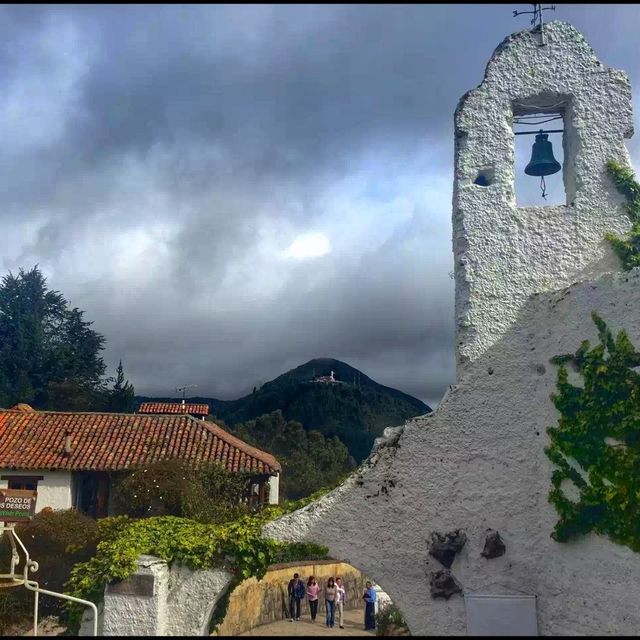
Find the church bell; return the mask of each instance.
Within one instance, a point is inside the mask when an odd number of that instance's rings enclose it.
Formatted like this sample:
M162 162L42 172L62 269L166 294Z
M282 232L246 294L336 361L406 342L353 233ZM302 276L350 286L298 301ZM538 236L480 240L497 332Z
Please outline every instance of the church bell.
M524 170L527 175L536 176L545 176L554 174L560 170L561 166L555 159L553 154L552 143L548 141L548 135L541 131L536 136L532 149L532 155L530 161Z

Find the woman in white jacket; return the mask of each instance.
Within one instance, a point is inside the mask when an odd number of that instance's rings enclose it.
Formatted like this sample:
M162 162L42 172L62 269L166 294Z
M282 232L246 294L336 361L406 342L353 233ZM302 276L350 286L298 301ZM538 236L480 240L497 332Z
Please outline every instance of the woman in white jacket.
M339 627L344 629L343 622L343 618L344 606L346 599L346 592L343 583L342 578L338 577L336 580L337 593L336 596L336 605L338 616Z

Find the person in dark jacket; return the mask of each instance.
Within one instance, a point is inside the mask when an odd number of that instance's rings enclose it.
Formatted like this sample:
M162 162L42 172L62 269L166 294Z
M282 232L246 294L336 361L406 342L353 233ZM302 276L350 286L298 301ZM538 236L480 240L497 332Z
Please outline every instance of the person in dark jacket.
M289 604L290 622L300 620L301 601L306 596L306 588L304 582L299 577L299 573L294 573L293 579L289 581L288 586Z

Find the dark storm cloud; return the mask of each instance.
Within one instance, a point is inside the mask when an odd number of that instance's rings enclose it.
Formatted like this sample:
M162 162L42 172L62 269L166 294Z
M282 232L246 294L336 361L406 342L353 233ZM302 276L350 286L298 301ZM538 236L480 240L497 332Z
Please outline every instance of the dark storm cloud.
M107 338L107 359L111 367L121 358L139 393L169 394L177 384L198 383L198 393L234 397L308 359L322 356L342 358L377 380L435 404L453 378L453 284L451 279L450 203L453 111L460 96L479 83L492 51L509 32L528 26L527 17L514 20L507 5L238 6L228 5L43 5L0 8L1 148L0 222L4 231L3 269L41 263L52 285L84 309ZM628 70L634 87L639 84L636 45L637 6L559 5L555 17L571 22L582 31L605 63ZM325 256L299 261L280 255L296 236L313 231L325 232L332 250Z

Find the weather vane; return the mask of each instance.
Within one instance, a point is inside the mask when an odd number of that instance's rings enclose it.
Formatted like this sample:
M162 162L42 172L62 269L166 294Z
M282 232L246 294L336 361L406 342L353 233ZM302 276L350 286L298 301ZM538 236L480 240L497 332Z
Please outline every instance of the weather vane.
M534 10L532 11L521 11L513 10L513 17L517 17L524 14L532 14L531 24L535 26L539 26L540 36L540 46L545 45L543 25L544 24L543 15L543 10L551 10L555 11L556 7L553 5L544 7L540 4L532 3Z

